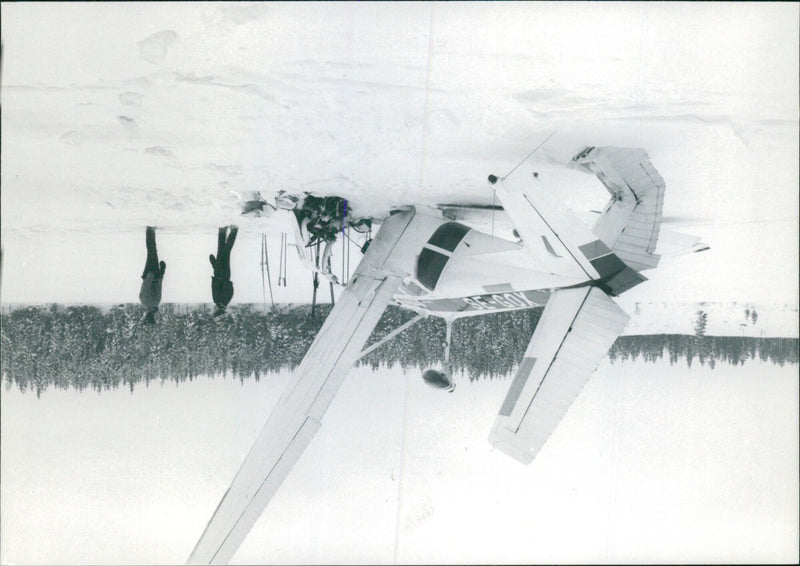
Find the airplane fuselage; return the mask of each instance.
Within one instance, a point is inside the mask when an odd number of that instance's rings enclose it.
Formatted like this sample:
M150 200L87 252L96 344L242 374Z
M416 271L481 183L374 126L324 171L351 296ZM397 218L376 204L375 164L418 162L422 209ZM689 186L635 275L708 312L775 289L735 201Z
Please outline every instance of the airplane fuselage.
M538 255L519 243L485 233L462 224L443 219L432 211L418 208L409 230L414 236L407 245L416 246L413 263L412 276L407 278L394 297L396 304L423 314L429 314L450 318L540 307L544 306L553 290L589 283L586 274L576 270L571 259L554 254L548 241L543 237Z

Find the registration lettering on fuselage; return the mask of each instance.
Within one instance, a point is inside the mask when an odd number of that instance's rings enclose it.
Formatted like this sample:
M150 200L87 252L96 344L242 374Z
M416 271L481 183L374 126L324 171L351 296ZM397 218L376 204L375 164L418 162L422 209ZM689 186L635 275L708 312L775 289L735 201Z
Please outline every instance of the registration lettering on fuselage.
M511 292L509 293L493 294L468 297L463 299L466 303L475 309L480 310L489 310L538 306L538 305L526 297L524 293L520 292Z
M428 310L436 312L457 312L480 311L507 310L530 308L542 306L546 303L549 293L543 290L532 290L528 291L515 291L503 293L495 293L448 299L442 299L420 300L421 305Z

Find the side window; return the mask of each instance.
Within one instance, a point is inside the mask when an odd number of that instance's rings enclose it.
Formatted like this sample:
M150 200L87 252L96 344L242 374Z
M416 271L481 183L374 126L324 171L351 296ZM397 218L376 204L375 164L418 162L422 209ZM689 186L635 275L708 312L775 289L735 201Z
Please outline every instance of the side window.
M470 229L468 227L458 223L451 222L442 225L437 229L428 241L428 244L438 247L452 253Z
M430 291L434 290L444 268L452 253L470 230L467 226L452 221L441 225L432 235L418 257L417 268L417 280ZM434 246L440 250L430 248Z
M442 272L449 258L445 255L424 247L419 256L417 264L417 278L420 283L428 289L432 291L435 287Z

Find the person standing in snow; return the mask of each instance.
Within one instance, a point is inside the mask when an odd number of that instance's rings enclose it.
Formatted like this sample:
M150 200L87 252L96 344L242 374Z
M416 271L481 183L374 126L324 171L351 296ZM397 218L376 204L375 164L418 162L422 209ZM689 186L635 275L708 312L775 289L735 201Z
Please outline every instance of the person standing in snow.
M155 316L158 311L161 298L162 283L166 267L166 263L158 260L155 236L155 227L148 226L146 229L146 239L147 257L145 267L142 276L142 282L139 295L139 299L146 311L142 321L148 324L155 324L156 320Z
M215 310L212 316L218 317L226 312L226 308L233 296L234 292L233 285L231 281L230 258L230 253L234 244L238 230L238 226L231 226L218 228L218 245L216 258L212 253L209 257L213 270L212 283L212 297L215 304Z

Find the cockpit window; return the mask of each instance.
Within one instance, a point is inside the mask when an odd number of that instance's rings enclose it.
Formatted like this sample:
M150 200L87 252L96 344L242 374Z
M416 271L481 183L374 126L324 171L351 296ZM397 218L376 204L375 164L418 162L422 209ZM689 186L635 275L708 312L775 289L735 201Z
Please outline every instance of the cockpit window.
M434 290L440 276L449 258L445 255L427 248L423 248L418 258L417 267L417 280L430 291Z
M470 228L459 223L451 222L442 225L437 229L428 241L428 244L439 247L452 253L470 229Z
M420 286L413 282L414 281L410 281L401 286L401 291L411 296L419 296L426 295L428 292Z

